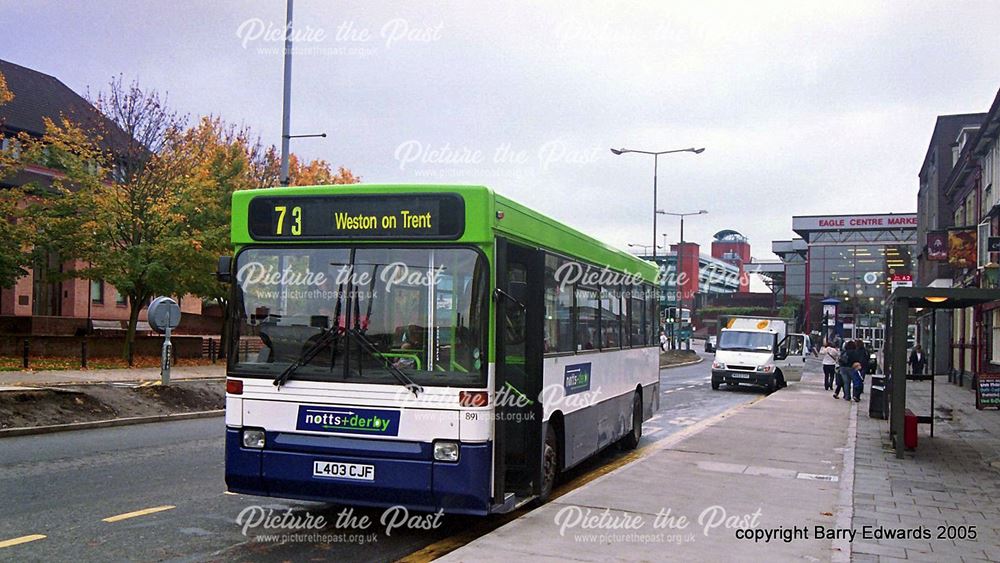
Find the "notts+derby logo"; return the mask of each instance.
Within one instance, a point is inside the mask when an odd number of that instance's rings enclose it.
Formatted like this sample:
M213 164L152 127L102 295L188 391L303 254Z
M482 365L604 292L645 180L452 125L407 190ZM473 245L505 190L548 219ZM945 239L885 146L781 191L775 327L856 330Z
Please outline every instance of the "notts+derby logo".
M302 405L298 408L297 425L298 430L392 436L398 435L400 415L399 411L375 409L362 409L350 407L329 407Z

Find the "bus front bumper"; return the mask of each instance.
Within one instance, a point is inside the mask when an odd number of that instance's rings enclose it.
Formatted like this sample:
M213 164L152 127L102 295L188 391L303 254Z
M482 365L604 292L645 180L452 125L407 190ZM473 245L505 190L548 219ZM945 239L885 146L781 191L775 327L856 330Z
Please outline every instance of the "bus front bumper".
M441 508L446 513L483 515L490 513L490 480L492 473L492 443L461 444L458 462L434 461L432 443L372 440L273 432L266 432L265 449L245 448L241 442L241 428L226 429L226 481L229 491L254 495L379 507L404 506L411 510L434 512ZM362 480L314 476L315 462L327 462L373 466L372 480Z

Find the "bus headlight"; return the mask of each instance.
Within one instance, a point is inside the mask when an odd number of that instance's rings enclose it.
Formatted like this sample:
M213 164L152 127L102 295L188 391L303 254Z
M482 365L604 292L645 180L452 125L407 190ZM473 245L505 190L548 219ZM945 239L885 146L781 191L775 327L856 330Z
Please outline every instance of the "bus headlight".
M768 365L758 366L756 367L756 371L760 372L769 373L773 371L774 369L774 365L772 364L766 364Z
M248 448L263 449L265 444L265 431L258 429L243 429L242 442L244 447Z
M716 361L714 361L712 365L712 368L722 370L726 369L725 363Z
M459 446L457 442L445 441L439 441L434 443L434 459L438 461L457 462L459 458Z

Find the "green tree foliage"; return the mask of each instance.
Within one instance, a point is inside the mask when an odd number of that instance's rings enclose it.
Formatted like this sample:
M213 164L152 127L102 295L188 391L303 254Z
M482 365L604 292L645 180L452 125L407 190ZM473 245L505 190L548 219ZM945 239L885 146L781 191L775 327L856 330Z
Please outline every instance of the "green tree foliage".
M16 280L27 273L26 268L30 263L30 228L24 217L24 190L19 188L0 189L0 240L5 241L0 247L0 287L11 288ZM0 180L7 178L17 172L18 167L15 149L0 151ZM14 97L8 88L4 76L0 72L0 105L7 103ZM0 141L4 136L0 135Z
M105 280L127 298L130 312L124 356L132 362L136 327L141 309L156 295L195 295L216 301L226 310L228 289L214 279L217 257L232 252L229 241L230 201L234 190L277 186L279 165L275 147L264 145L246 129L228 125L217 117L203 117L189 127L186 118L169 109L158 92L143 90L136 83L125 85L119 77L93 103L107 119L80 124L67 119L47 120L43 138L18 137L21 149L17 155L0 155L0 174L12 174L27 163L40 164L61 173L46 190L6 192L0 200L0 214L31 219L23 222L0 221L0 236L18 241L16 230L30 223L34 237L21 246L23 257L7 248L0 256L0 284L10 284L24 273L28 248L83 265L62 271L60 276ZM324 183L355 183L359 179L345 167L333 172L328 162L317 159L301 165L297 157L290 175L293 185Z

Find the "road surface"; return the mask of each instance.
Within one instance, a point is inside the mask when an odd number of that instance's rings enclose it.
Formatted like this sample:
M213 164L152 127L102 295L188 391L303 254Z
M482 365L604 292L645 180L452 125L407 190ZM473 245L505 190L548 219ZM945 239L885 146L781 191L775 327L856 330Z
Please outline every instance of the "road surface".
M290 538L268 538L275 530L248 529L246 536L237 520L243 510L281 517L290 507L296 516L323 516L329 524L341 516L344 507L228 494L224 492L223 420L215 418L0 439L0 561L105 561L109 560L222 561L329 559L343 561L393 560L466 530L473 524L484 532L503 523L503 518L444 517L439 527L432 530L396 529L388 537L379 521L382 510L355 509L352 517L369 516L373 525L352 530L331 525ZM760 397L761 390L710 390L710 357L700 364L661 371L661 411L644 425L642 448L704 419ZM622 455L612 449L570 473L570 480L607 467Z

